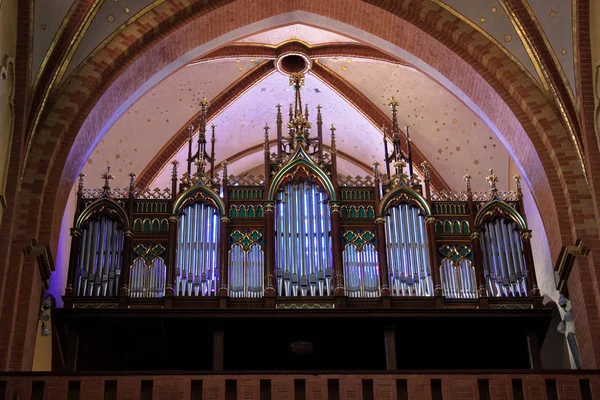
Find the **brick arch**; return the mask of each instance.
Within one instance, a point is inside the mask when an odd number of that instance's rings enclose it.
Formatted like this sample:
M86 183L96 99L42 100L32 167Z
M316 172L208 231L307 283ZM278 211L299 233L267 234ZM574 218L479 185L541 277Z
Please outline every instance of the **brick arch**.
M505 143L524 172L538 202L548 235L552 253L555 258L562 243L571 244L575 238L597 242L597 227L584 222L594 218L590 205L589 190L573 144L551 105L540 91L508 57L478 32L440 7L431 0L401 0L394 2L347 0L335 2L311 1L302 2L259 0L216 0L209 3L186 0L169 0L158 4L145 15L127 27L88 60L58 92L32 140L21 181L15 230L20 241L34 237L56 248L62 214L69 191L88 153L113 121L144 88L151 79L160 80L160 71L172 70L185 61L226 43L237 34L251 34L245 27L252 26L255 31L293 22L308 22L316 26L338 31L375 45L382 50L407 60L453 91L483 118ZM587 365L595 366L600 354L596 349L596 357L589 355ZM592 251L600 251L600 244L593 244ZM27 270L22 273L31 275L35 272ZM589 330L579 335L592 335ZM26 307L19 313L26 314Z

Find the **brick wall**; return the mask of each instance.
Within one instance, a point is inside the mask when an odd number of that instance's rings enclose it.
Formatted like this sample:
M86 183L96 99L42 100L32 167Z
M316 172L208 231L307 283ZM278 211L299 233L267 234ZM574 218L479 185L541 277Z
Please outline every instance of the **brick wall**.
M25 39L17 49L17 87L15 95L15 134L11 151L7 189L8 207L2 217L0 239L0 370L30 369L40 286L34 262L24 257L22 251L33 237L43 244L50 244L56 253L61 219L69 191L82 164L108 118L151 77L185 53L226 33L258 21L293 11L301 10L358 28L412 54L455 85L486 114L504 136L531 183L549 240L552 254L555 258L562 245L571 245L580 238L591 250L590 256L576 262L570 287L578 339L586 366L592 368L600 364L600 267L597 260L600 250L595 195L599 161L595 134L583 135L585 147L590 150L583 158L587 163L587 176L575 147L550 96L540 90L512 60L474 29L430 0L367 1L353 0L322 1L218 0L207 2L187 0L168 0L156 3L155 7L107 41L60 89L54 87L48 102L39 103L39 128L28 136L28 129L34 125L29 114L29 43ZM19 2L18 37L27 38L31 13L29 2ZM75 14L66 32L76 32L86 15ZM94 2L85 0L80 7L89 7ZM581 73L582 83L592 78ZM61 38L60 43L71 43L70 38ZM8 275L12 285L6 285Z
M31 399L132 400L286 400L465 400L473 399L486 400L590 400L600 398L600 377L597 372L585 374L489 374L417 375L413 374L297 375L187 375L101 376L59 376L25 375L0 376L0 398L27 400Z

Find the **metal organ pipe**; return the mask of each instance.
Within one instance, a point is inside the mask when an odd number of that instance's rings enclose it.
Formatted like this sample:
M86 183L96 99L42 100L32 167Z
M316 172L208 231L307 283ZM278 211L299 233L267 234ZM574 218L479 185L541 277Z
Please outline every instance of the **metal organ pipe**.
M378 261L377 253L373 245L365 244L360 252L354 244L348 244L343 253L343 258L346 288L346 294L350 297L379 297L380 293L380 287Z
M527 275L521 238L514 222L506 220L497 219L492 221L485 222L482 227L482 250L484 254L484 272L485 276L489 276L487 289L491 296L527 296L526 283L526 279Z
M461 260L459 264L455 265L450 259L445 258L440 266L440 272L444 296L451 298L477 298L477 288L475 276L475 272L470 261L465 259Z
M420 210L407 204L401 204L388 208L386 218L386 246L388 253L388 266L390 278L391 294L397 296L431 296L433 292L433 283L429 263L427 238L424 218L419 214Z
M278 296L327 296L331 294L331 276L330 259L331 247L329 228L326 224L329 219L329 212L325 195L314 185L302 183L295 185L290 184L283 187L278 196L276 219L275 220L277 287Z
M176 279L176 295L191 296L211 296L216 294L218 274L216 274L216 252L218 248L218 226L219 214L214 207L199 202L186 207L179 217L178 224Z
M122 253L124 235L117 222L105 217L101 217L97 219L89 220L86 227L82 229L82 236L76 274L76 296L116 296L118 292L118 281L121 273Z

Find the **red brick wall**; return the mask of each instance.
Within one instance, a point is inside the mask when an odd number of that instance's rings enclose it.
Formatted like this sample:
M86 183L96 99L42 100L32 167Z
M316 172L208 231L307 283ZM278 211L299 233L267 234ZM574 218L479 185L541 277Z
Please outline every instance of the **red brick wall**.
M396 380L405 380L407 384L407 400L431 400L436 398L431 383L433 379L441 381L441 395L444 400L480 400L480 391L478 380L487 380L490 400L514 400L513 379L521 382L523 396L525 400L549 400L546 382L553 379L556 383L556 393L558 400L587 400L600 398L600 377L597 372L591 374L548 374L540 375L516 374L494 375L490 374L438 375L381 374L335 375L248 375L191 376L187 375L149 376L57 376L53 377L35 376L0 376L0 382L6 382L6 392L4 398L26 400L31 399L32 381L44 381L44 399L66 400L69 390L69 381L80 381L80 400L104 400L105 380L117 381L117 400L140 400L141 381L152 381L152 400L191 400L191 380L202 380L202 398L210 400L226 400L226 380L237 380L237 400L261 400L260 391L260 380L271 381L271 400L295 400L294 379L305 380L305 400L325 400L329 399L327 383L329 378L339 380L339 400L363 400L363 380L373 380L373 400L394 400L403 397L396 391ZM583 379L589 379L592 397L584 398L580 387Z
M266 18L298 9L331 18L361 29L408 51L435 69L464 92L484 112L503 134L529 178L545 224L552 254L556 256L562 244L569 245L579 238L591 249L591 256L576 263L570 288L578 337L586 367L596 367L600 361L600 268L594 260L600 251L594 196L598 166L597 152L589 152L587 171L593 171L589 186L575 148L551 100L509 58L478 32L429 0L370 1L348 0L322 0L290 1L250 0L199 2L188 0L166 0L123 30L85 63L60 90L54 91L28 147L24 142L28 126L33 126L28 115L28 46L22 44L17 57L17 72L20 85L16 92L17 117L7 190L9 206L3 216L0 237L0 301L0 369L27 370L31 364L37 304L39 300L39 279L32 260L23 258L22 250L32 238L56 248L62 214L67 196L81 165L105 122L127 98L154 74L186 52L232 30ZM28 21L31 17L28 2L19 2L21 18L26 18L19 26L21 37L28 38ZM597 148L596 137L587 134L585 141L586 148Z

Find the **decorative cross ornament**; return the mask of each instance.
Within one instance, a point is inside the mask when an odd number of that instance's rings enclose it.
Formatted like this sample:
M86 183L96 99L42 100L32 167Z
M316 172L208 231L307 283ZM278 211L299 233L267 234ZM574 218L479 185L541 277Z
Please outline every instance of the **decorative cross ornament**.
M486 176L486 181L490 184L492 193L493 192L497 192L496 184L498 181L498 177L494 174L493 169L489 169L490 174L487 178Z

